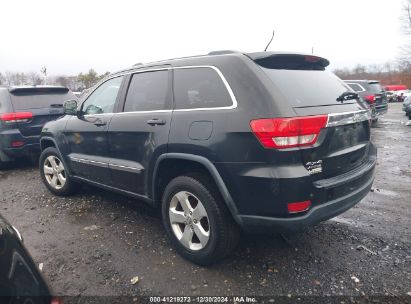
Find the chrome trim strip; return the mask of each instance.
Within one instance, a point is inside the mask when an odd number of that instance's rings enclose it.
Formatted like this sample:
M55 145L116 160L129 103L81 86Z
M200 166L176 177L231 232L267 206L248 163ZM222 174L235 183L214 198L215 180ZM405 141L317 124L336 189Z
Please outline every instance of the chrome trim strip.
M111 112L109 113L93 114L85 114L82 116L88 118L96 116L98 117L101 116L106 116L116 114Z
M328 114L328 119L326 127L331 127L344 125L356 123L369 120L370 116L369 112L365 110L360 110L362 111L345 112L341 113Z
M21 234L18 230L18 229L13 226L11 226L19 239L19 240L23 242L23 238ZM0 231L1 232L1 228ZM1 236L1 233L0 234Z
M238 104L237 100L232 89L229 84L222 72L216 66L208 65L199 65L197 66L190 66L172 67L168 67L153 69L148 68L143 70L139 70L129 71L119 74L113 75L113 77L108 78L103 82L105 82L114 78L122 76L141 73L145 72L167 70L181 69L200 68L211 68L217 73L224 84L227 90L232 101L232 105L224 107L202 108L184 109L164 110L142 111L122 112L114 113L92 114L87 114L83 116L92 116L112 114L117 115L117 114L136 113L168 113L173 111L177 112L200 111L218 110L233 109L237 108ZM102 83L88 94L80 106L80 109L83 104L88 98Z
M134 173L141 173L142 169L143 168L139 168L127 166L122 165L112 164L110 162L109 167L111 169L112 169L124 171Z
M86 164L93 165L106 168L108 167L108 163L101 162L97 161L90 160L74 157L69 156L70 160L75 162L82 163Z
M231 88L226 79L222 73L217 67L209 65L202 65L198 66L191 66L175 67L172 69L180 69L201 68L210 68L217 72L224 84L229 94L233 104L230 106L222 107L204 108L182 109L174 109L175 112L182 112L195 111L220 110L229 109L233 109L237 108L238 104L237 100Z
M141 114L150 113L170 113L174 111L172 110L152 110L150 111L135 111L123 112L113 113L115 115L134 114L137 113Z

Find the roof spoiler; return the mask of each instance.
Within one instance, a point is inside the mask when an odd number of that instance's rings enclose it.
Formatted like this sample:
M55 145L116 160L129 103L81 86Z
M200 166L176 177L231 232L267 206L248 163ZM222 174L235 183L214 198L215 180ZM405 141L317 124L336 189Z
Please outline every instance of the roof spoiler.
M25 87L10 87L9 92L15 95L17 94L21 94L42 93L66 93L70 90L69 89L63 86L29 86Z
M330 63L327 59L317 56L305 54L282 53L268 52L259 52L255 53L244 54L256 63L261 66L266 68L275 69L304 70L324 70Z

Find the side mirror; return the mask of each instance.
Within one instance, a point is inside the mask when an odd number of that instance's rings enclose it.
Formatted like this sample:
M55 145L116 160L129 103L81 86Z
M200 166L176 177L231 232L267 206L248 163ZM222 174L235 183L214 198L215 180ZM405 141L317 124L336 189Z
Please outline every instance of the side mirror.
M78 111L77 110L77 101L75 100L68 100L64 102L64 113L67 115L77 115Z

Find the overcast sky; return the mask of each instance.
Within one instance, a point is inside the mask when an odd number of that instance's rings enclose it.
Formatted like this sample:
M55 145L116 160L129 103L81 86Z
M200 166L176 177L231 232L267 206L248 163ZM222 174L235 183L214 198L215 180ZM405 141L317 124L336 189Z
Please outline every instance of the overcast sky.
M66 74L77 74L93 68L100 73L107 71L113 72L138 62L147 62L164 59L206 53L213 50L231 49L247 52L263 50L269 39L273 28L276 34L269 50L308 52L314 47L314 53L325 57L331 61L331 68L351 67L359 63L367 65L395 60L399 47L405 38L401 34L399 17L403 0L332 0L238 1L189 1L170 0L166 1L101 1L72 0L68 1L48 0L25 1L21 0L3 0L1 4L0 29L0 71L39 72L42 66L47 66L49 75Z

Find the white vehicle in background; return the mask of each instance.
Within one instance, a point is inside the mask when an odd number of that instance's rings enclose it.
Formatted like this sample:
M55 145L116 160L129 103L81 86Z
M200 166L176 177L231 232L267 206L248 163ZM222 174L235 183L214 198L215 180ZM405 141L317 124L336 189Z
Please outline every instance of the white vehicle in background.
M411 90L398 90L400 91L395 91L395 97L396 95L395 101L401 102L405 100L405 98L410 97L411 97Z

